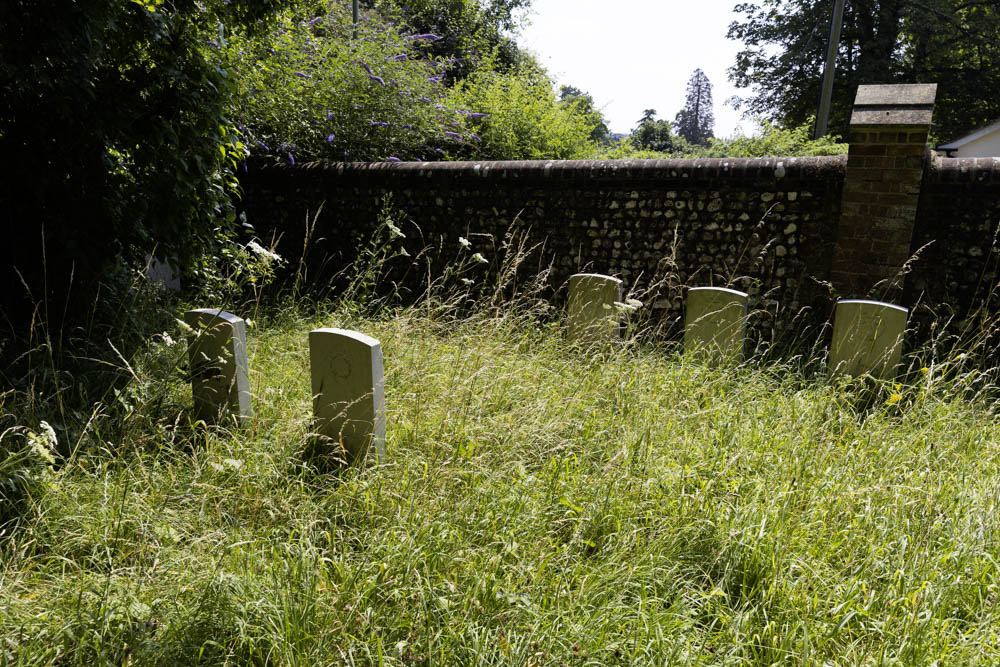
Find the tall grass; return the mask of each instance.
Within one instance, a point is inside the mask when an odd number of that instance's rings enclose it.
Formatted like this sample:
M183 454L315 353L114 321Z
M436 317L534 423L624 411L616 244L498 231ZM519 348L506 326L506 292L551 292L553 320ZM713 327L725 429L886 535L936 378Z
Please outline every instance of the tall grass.
M249 344L255 417L243 427L207 427L191 422L180 331L169 328L127 364L130 381L117 393L131 408L83 428L88 446L53 467L0 543L0 664L559 664L990 663L1000 658L997 561L1000 556L1000 450L990 378L973 382L959 360L919 349L911 382L865 386L801 370L803 364L751 361L719 370L695 363L670 344L652 344L638 331L619 345L588 354L566 345L558 319L538 296L542 283L463 283L471 274L457 264L451 279L431 284L417 306L369 308L363 282L340 301L258 315ZM307 332L318 325L356 329L380 339L386 359L387 460L331 473L314 469L301 455L311 427ZM509 243L511 268L526 250Z

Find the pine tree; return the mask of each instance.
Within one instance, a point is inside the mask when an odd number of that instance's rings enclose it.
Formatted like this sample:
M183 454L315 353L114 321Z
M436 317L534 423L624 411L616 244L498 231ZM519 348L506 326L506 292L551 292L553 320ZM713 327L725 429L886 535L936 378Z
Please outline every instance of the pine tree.
M696 69L687 83L685 107L675 117L675 128L679 135L683 137L690 143L704 145L713 137L714 119L712 95L712 85L707 77L701 69Z

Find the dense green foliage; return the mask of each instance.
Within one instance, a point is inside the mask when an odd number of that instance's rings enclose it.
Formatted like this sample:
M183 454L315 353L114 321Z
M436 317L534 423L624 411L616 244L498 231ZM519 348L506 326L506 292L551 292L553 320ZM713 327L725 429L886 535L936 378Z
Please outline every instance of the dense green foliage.
M426 51L433 38L416 38L381 21L377 16L367 15L354 40L350 12L333 4L328 10L313 15L297 9L282 13L272 30L260 36L230 35L220 57L235 73L237 90L234 115L249 138L251 152L291 162L322 159L363 161L433 159L460 148L462 141L450 131L463 131L465 117L445 107L444 65L430 59Z
M766 120L758 120L759 132L751 136L742 135L725 139L711 137L706 145L696 145L687 143L684 138L674 134L672 125L668 121L655 119L655 110L648 111L628 140L602 153L601 157L615 159L638 158L763 157L833 155L847 154L848 144L839 143L839 137L829 135L818 140L812 139L813 125L811 117L805 124L795 127L785 128Z
M289 162L318 159L363 161L459 159L518 159L588 157L594 150L589 137L606 127L598 111L577 101L557 101L550 78L529 58L520 54L514 61L501 61L497 55L476 57L477 68L456 80L454 59L439 60L438 46L445 38L438 34L408 32L419 28L394 26L376 12L366 13L355 40L348 11L335 5L324 11L305 12L300 8L283 13L271 33L250 38L238 33L227 40L222 60L237 73L238 89L235 115L250 138L250 152Z
M576 112L584 116L593 128L590 135L590 139L599 145L608 144L611 139L611 133L600 109L596 107L592 95L574 86L568 85L561 85L559 91L559 99L562 104L574 107Z
M233 218L228 188L245 150L227 112L229 76L204 56L203 42L223 24L258 26L281 3L270 0L193 2L94 0L66 4L15 0L0 4L0 152L8 168L0 182L0 207L6 220L22 231L6 240L0 278L5 287L0 306L15 326L30 320L32 310L42 302L48 307L42 315L54 322L67 312L92 318L92 300L100 284L123 259L135 266L150 251L161 257L176 256L185 266L194 267Z
M936 134L943 139L1000 117L1000 100L987 92L1000 89L1000 6L992 0L861 0L847 3L839 48L830 127L833 132L845 135L855 92L858 84L915 83L939 83L935 114ZM747 112L797 126L816 113L833 4L825 0L760 0L741 4L735 9L745 16L731 25L728 36L745 44L730 72L736 86L751 88L754 93L741 101Z
M432 34L439 38L429 44L429 51L433 58L449 65L445 80L449 83L466 78L473 72L486 66L504 69L517 65L523 56L512 35L520 25L531 0L368 0L366 4L373 6L384 16L403 25L416 34Z
M474 110L486 115L478 120L479 154L482 158L500 160L523 159L578 159L591 157L595 149L590 137L597 129L600 118L573 104L559 104L552 83L546 74L535 66L529 65L510 72L499 72L491 68L479 70L455 86L449 98L453 106Z
M636 151L651 151L671 154L684 152L687 148L687 142L674 132L674 128L670 121L660 119L656 119L656 110L648 108L627 140Z
M706 146L696 146L687 152L687 157L762 157L835 155L847 153L848 147L847 143L839 143L839 137L828 135L818 140L813 139L813 120L810 118L802 125L785 129L765 120L759 121L760 126L759 133L752 136L739 136L727 139L712 138Z

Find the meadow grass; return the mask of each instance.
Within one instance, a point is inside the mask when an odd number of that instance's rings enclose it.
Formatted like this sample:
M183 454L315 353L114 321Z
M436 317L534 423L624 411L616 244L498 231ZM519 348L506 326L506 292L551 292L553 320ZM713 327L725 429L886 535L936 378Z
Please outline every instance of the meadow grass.
M930 369L908 384L875 386L804 375L800 365L755 362L714 370L684 356L676 347L630 341L590 354L567 346L560 326L513 307L457 314L417 306L367 318L348 303L309 317L286 312L260 321L248 332L255 417L241 428L191 424L189 387L175 367L185 354L179 330L157 338L128 365L133 381L119 393L116 420L91 420L86 443L50 472L19 522L0 540L0 664L562 665L693 664L983 664L1000 660L1000 610L997 606L1000 433L989 394L958 395L959 379ZM311 428L307 332L318 325L351 328L379 338L384 352L388 427L386 460L331 472L313 469L301 456Z

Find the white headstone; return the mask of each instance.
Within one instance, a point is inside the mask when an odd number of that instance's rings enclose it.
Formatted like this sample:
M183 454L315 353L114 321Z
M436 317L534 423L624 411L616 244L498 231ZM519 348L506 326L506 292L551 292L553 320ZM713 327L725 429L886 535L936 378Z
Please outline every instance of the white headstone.
M603 344L614 340L618 335L620 314L614 303L623 301L623 284L620 279L600 274L573 274L569 280L569 293L567 323L569 341L587 344Z
M731 289L711 287L697 287L688 290L685 306L685 328L684 347L686 352L705 355L707 359L713 363L739 362L743 360L748 303L748 297L746 293Z
M189 353L195 411L198 418L211 422L219 421L227 413L243 419L252 415L248 368L245 320L230 313L216 309L196 309L185 312L184 320L194 331L190 334Z
M378 340L357 332L333 328L321 328L310 332L309 339L314 415L316 419L315 430L318 435L340 449L346 461L361 460L373 446L380 460L385 457L385 407L382 351Z
M867 374L884 379L892 376L900 359L903 336L906 325L908 310L902 307L882 302L866 300L839 300L836 307L832 343L828 367L830 375L843 374L854 376Z

